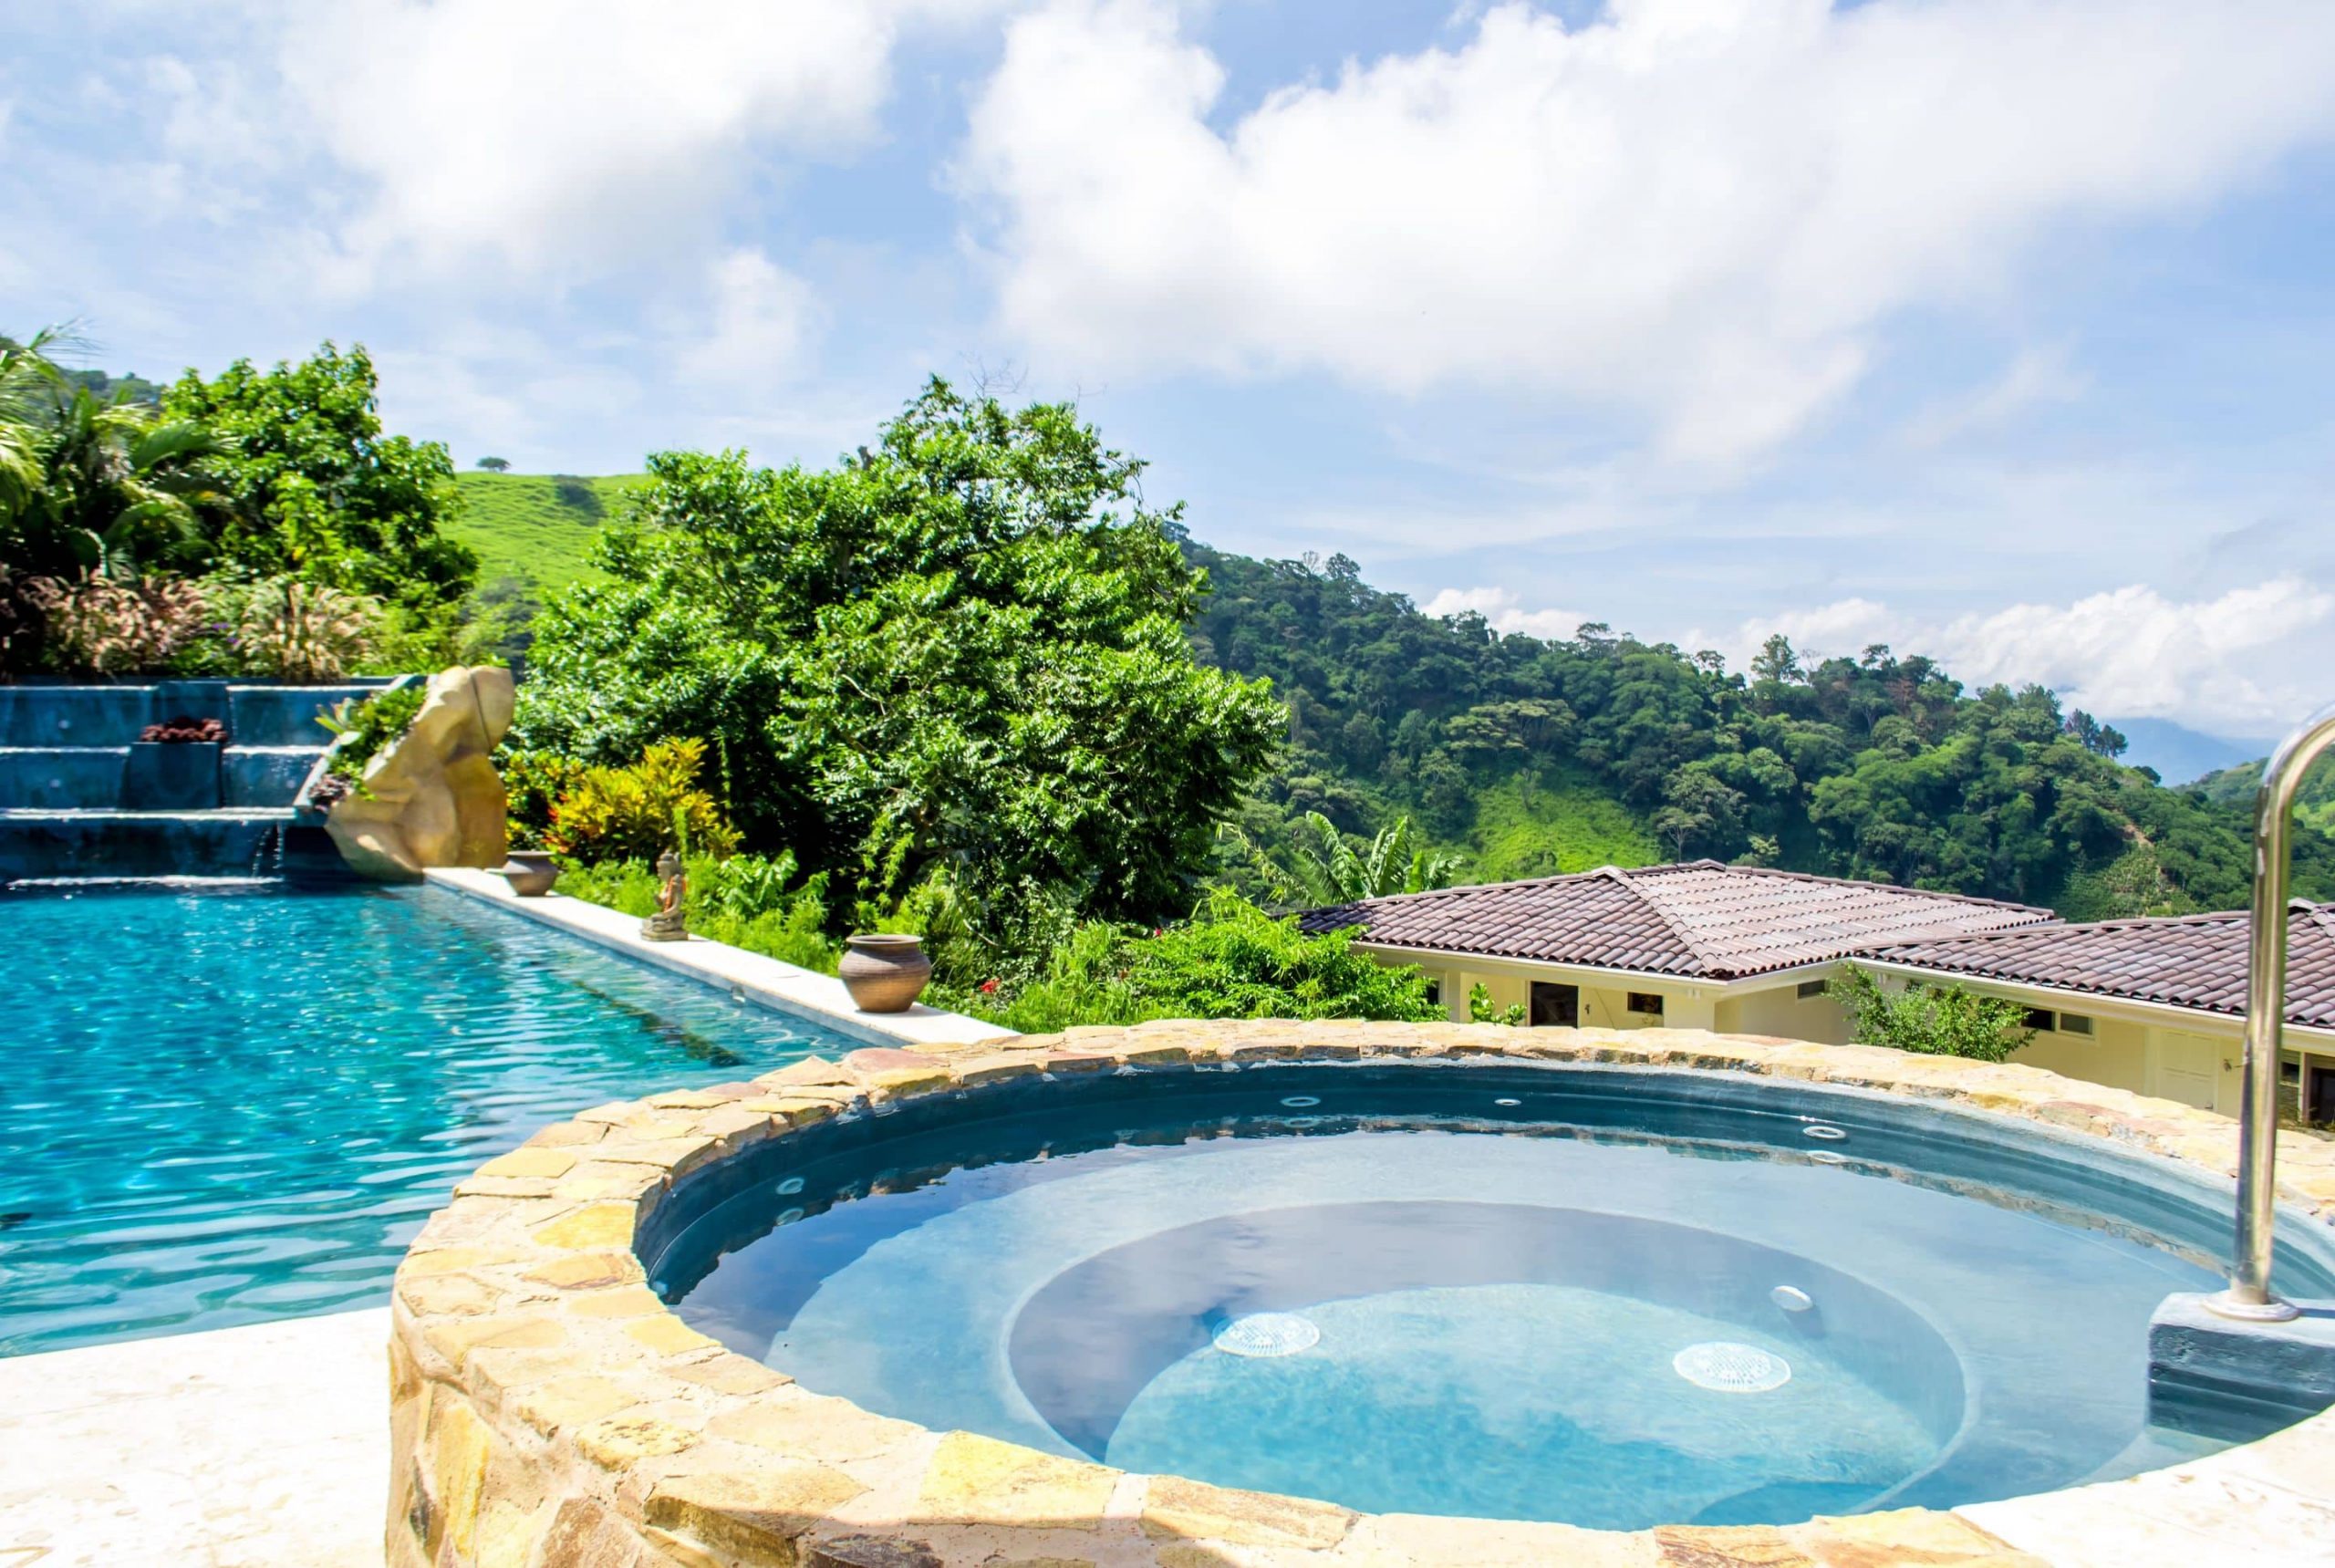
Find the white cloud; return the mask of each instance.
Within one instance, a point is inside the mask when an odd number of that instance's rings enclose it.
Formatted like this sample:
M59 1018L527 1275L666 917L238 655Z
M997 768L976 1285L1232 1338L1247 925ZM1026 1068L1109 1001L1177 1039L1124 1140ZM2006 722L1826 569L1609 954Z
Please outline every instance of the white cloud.
M1804 658L1857 654L1873 642L1933 656L1967 686L2039 683L2057 691L2069 704L2110 718L2166 717L2214 733L2244 735L2281 731L2330 698L2323 673L2335 659L2335 594L2288 576L2198 600L2174 600L2153 587L2132 584L2065 605L2029 603L1934 623L1894 614L1884 604L1859 597L1748 623L1710 640L1740 670L1768 636L1781 631Z
M2090 381L2074 367L2069 348L2060 345L2022 350L1995 382L1964 396L1935 402L1922 410L1902 432L1905 443L1918 449L1937 448L1968 434L1988 432L2009 422L2014 416L2041 404L2071 402L2089 390Z
M711 323L710 333L678 354L678 368L684 376L730 388L766 387L798 375L815 313L812 287L804 280L776 265L758 249L741 248L723 254L711 266Z
M1593 615L1560 608L1524 609L1515 590L1500 587L1442 588L1421 608L1429 616L1443 617L1472 612L1482 616L1495 629L1503 633L1520 633L1548 640L1571 639L1582 625L1600 618Z
M625 0L349 0L300 11L283 39L284 77L313 121L326 152L365 182L337 230L354 286L388 260L449 273L488 260L517 276L570 281L644 253L669 252L701 235L753 176L776 161L848 150L875 135L900 13L932 7L891 3L770 5L764 0L679 0L655 6Z
M1728 461L1784 440L1859 381L1892 313L1998 286L2025 244L2051 224L2157 215L2214 198L2335 124L2335 8L2315 0L1884 0L1838 11L1826 0L1613 0L1598 22L1572 29L1520 3L1492 7L1461 46L1349 66L1334 82L1285 87L1221 133L1210 124L1226 77L1163 0L1061 0L1011 25L1003 62L976 99L956 180L984 209L1006 327L1079 375L1191 367L1230 375L1323 369L1363 386L1409 394L1452 383L1532 389L1645 410L1674 456Z

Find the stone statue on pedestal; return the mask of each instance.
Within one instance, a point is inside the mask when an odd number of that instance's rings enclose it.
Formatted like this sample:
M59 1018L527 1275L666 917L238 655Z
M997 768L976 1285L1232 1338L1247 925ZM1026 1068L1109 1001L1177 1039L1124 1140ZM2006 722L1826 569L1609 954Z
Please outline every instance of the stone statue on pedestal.
M643 920L639 932L644 939L654 941L687 940L688 934L685 920L686 873L679 855L669 848L660 855L655 867L659 881L656 911Z

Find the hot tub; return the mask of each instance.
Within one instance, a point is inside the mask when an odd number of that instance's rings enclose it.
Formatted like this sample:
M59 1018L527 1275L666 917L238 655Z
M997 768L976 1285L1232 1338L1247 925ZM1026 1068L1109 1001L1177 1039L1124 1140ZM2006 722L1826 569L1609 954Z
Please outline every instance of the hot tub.
M562 1463L516 1491L534 1519L582 1519L652 1548L782 1563L798 1537L926 1553L897 1561L1119 1560L1191 1541L1335 1555L1361 1538L1425 1561L1477 1562L1488 1530L1531 1552L1653 1530L1660 1539L1902 1535L1998 1552L1983 1505L2233 1459L2226 1443L2150 1424L2145 1371L2149 1314L2168 1293L2212 1288L2228 1223L2228 1180L2211 1168L2227 1123L2029 1070L1677 1032L1498 1031L1452 1025L1178 1025L996 1044L944 1057L880 1051L589 1122L543 1146L539 1187L462 1199L417 1249L400 1310L403 1493L391 1561L441 1549L466 1493L433 1479L446 1420ZM2299 1211L2281 1232L2280 1282L2292 1294L2335 1295L2335 1234ZM509 1285L483 1315L431 1312L451 1277ZM637 1171L638 1202L592 1201L576 1172ZM526 1381L593 1390L577 1407Z

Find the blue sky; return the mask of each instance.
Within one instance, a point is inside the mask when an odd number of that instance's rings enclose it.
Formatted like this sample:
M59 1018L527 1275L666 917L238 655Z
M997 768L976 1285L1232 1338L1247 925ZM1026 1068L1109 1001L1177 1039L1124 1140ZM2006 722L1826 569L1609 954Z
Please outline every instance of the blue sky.
M743 444L765 461L825 461L855 444L929 371L1079 400L1115 444L1152 459L1152 498L1184 497L1200 538L1254 554L1345 550L1380 585L1546 634L1590 618L1739 658L1770 628L1823 652L1883 641L1940 654L1967 680L2041 680L2098 711L2264 736L2335 693L2335 9L2318 0L1620 0L1551 5L1135 0L336 0L330 5L95 0L14 10L0 81L0 331L76 319L107 368L156 375L362 340L379 360L392 424L531 471L625 472L657 447Z

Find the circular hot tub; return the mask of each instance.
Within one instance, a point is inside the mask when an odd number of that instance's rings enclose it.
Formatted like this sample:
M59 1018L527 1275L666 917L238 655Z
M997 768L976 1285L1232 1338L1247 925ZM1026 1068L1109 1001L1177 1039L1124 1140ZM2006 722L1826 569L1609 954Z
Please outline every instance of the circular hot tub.
M2212 1289L2227 1197L2176 1169L1915 1101L1770 1082L1568 1064L1436 1066L1356 1061L1160 1076L1101 1075L1004 1089L974 1106L931 1100L815 1130L735 1164L668 1212L647 1254L654 1286L690 1325L814 1389L885 1414L1129 1469L1314 1497L1371 1511L1516 1518L1626 1531L1669 1523L1774 1524L1908 1504L1947 1506L2132 1474L2205 1451L2207 1443L2148 1423L2146 1359L2149 1317L2168 1293ZM2335 1294L2335 1273L2302 1231L2282 1267L2292 1289Z
M999 1044L943 1058L890 1051L605 1114L541 1145L534 1176L491 1174L446 1217L491 1229L520 1213L549 1344L482 1342L445 1380L462 1391L554 1369L596 1396L571 1409L515 1382L490 1402L513 1423L613 1475L606 1497L566 1499L601 1527L691 1551L726 1532L912 1545L928 1562L986 1562L1001 1529L1074 1562L1063 1535L1116 1536L1128 1552L1193 1539L1328 1553L1353 1534L1463 1543L1492 1527L1549 1549L1568 1530L1808 1533L1965 1531L1977 1552L2001 1548L1963 1509L2210 1460L2254 1415L2153 1425L2146 1376L2150 1315L2169 1294L2214 1289L2228 1228L2229 1182L2190 1160L2226 1123L2022 1069L1683 1033L1603 1035L1405 1025L1184 1025ZM2278 1280L2290 1294L2335 1297L2335 1234L2298 1213L2282 1221ZM428 1335L431 1288L476 1264L413 1280L411 1384L423 1390L462 1325ZM762 1492L809 1465L824 1479L779 1522ZM431 1545L427 1469L418 1469L401 1529L419 1549ZM414 1262L460 1250L463 1223L445 1223Z

